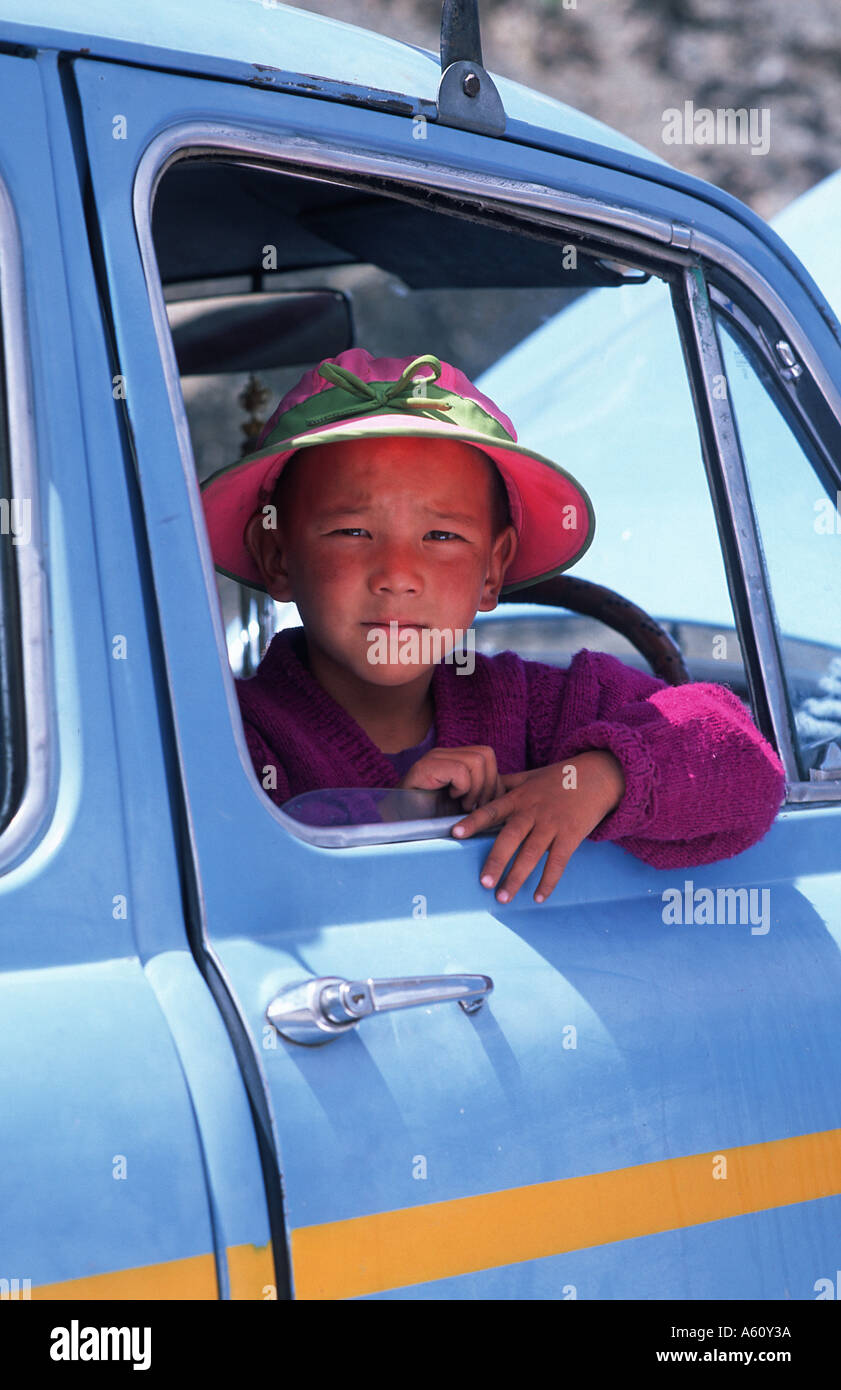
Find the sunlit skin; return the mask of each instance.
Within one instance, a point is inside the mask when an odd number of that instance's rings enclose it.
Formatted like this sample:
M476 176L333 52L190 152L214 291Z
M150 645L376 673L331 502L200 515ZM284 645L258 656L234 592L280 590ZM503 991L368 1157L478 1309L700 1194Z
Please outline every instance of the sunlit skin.
M252 520L248 536L269 593L278 600L296 602L306 633L308 659L313 676L345 708L384 752L395 752L420 742L434 719L430 688L433 666L371 663L371 635L388 631L389 622L439 629L469 629L477 611L492 610L517 543L513 526L492 537L490 465L485 456L456 440L430 446L418 438L392 437L312 447L297 471L275 532Z
M492 476L486 455L462 442L388 436L309 448L294 473L276 529L266 527L259 511L246 529L246 541L270 596L297 605L306 634L307 656L313 678L349 713L383 752L394 753L421 742L433 722L432 664L371 663L371 638L395 620L403 627L468 630L477 612L495 609L506 570L516 554L517 538L512 525L494 535ZM539 902L550 894L576 845L620 802L625 787L621 766L611 753L592 750L555 767L500 776L491 747L436 748L416 762L399 784L404 787L448 790L471 813L452 830L460 838L504 824L482 869L481 882L494 888L511 856L521 847L497 893L499 901L509 901L548 849L547 865L534 896ZM570 765L576 766L577 788L568 786Z

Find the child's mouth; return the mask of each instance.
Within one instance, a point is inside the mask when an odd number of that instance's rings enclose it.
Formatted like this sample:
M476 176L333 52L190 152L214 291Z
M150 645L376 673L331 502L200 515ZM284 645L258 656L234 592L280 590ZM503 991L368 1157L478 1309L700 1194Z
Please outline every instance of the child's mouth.
M384 620L364 621L360 625L367 629L381 629L387 632L391 629L392 625L399 631L408 629L420 631L427 630L427 624L423 623L402 621L402 619L382 619Z

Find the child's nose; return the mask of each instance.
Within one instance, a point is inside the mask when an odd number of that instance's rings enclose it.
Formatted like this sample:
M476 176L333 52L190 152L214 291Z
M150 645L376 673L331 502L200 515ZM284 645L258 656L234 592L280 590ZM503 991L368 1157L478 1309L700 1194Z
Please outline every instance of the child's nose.
M417 553L408 545L392 544L379 550L369 578L369 582L373 592L420 592L423 588L423 576Z

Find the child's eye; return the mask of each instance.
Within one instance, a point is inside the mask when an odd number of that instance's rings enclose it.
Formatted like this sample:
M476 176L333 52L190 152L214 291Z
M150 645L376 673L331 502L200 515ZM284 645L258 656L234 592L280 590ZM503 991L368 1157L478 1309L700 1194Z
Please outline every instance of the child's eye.
M458 540L462 540L465 538L457 533L440 530L434 530L427 533L427 537L435 539Z
M365 528L359 527L347 527L345 528L338 528L328 534L334 535L350 535L355 536L360 535L365 536L369 534Z

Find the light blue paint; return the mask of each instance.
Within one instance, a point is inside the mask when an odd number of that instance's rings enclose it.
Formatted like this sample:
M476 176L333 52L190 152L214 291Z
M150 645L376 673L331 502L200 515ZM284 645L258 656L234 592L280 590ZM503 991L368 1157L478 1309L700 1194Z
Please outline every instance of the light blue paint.
M246 81L273 70L316 76L339 84L378 88L434 102L440 78L440 56L413 46L324 16L261 0L208 0L198 13L193 0L151 0L137 8L112 5L111 0L63 0L35 6L25 0L10 0L4 7L2 27L14 40L40 46L87 50L91 55L162 67L183 67L212 73L239 65ZM659 158L631 139L586 114L509 79L493 75L508 115L513 120L648 159Z
M218 1226L223 1242L266 1244L265 1207L254 1132L231 1045L187 946L148 629L126 485L127 470L111 388L111 374L86 245L80 195L52 55L33 61L2 54L0 61L0 133L0 168L21 225L38 473L50 613L47 639L55 682L52 692L54 796L39 844L23 848L20 865L0 877L0 972L4 1162L0 1182L3 1228L0 1277L30 1278L33 1286L214 1252ZM179 963L179 991L166 990L167 968L155 962L165 943ZM119 664L110 657L113 633L128 634L128 660ZM126 1156L126 1178L113 1177L116 1155ZM202 1029L202 1055L190 1041L190 1029ZM213 1098L207 1099L207 1070L216 1076ZM138 958L152 961L148 979Z

